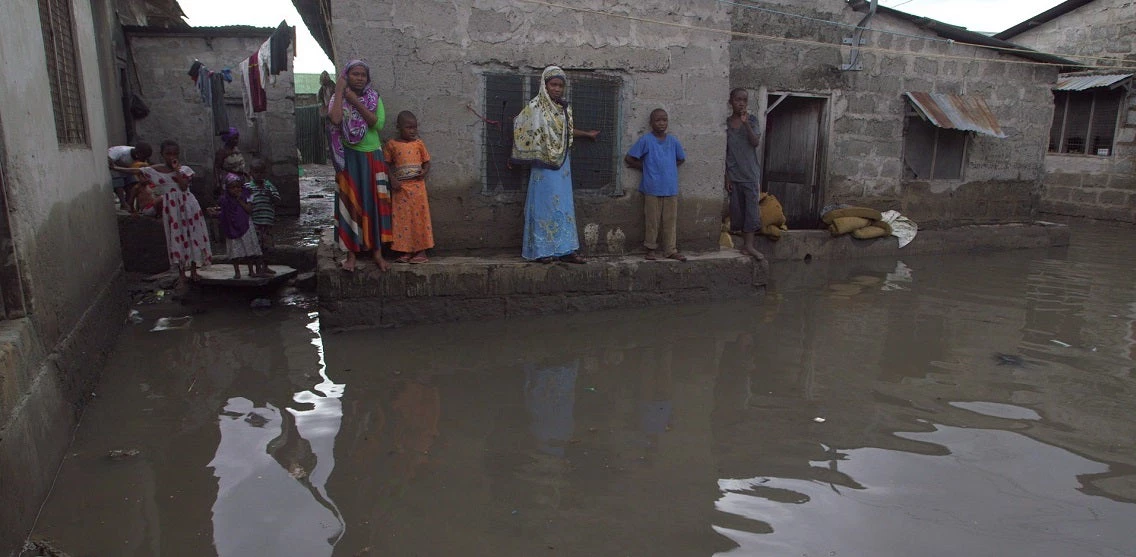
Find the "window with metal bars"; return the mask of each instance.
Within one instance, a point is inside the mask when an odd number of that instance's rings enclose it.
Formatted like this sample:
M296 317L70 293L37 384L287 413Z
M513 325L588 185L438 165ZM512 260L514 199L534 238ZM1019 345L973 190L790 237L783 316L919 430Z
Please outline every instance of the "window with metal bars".
M39 0L40 21L44 43L50 89L58 142L62 144L88 145L88 135L74 33L74 19L70 0Z
M619 149L618 140L620 90L622 83L620 78L587 72L568 72L568 86L565 95L572 107L575 128L585 130L599 130L600 134L596 141L576 138L571 153L571 165L574 189L605 193L619 193L618 172ZM519 192L526 188L529 175L529 167L508 167L512 143L512 121L539 90L540 73L485 73L484 77L485 87L484 103L486 123L484 138L484 191L488 193Z
M1050 132L1049 151L1057 153L1084 154L1098 156L1111 156L1120 110L1124 96L1124 89L1109 90L1104 88L1097 88L1085 91L1056 91L1054 117Z
M967 132L940 128L932 124L909 108L905 126L903 159L906 178L920 180L962 180L968 136Z

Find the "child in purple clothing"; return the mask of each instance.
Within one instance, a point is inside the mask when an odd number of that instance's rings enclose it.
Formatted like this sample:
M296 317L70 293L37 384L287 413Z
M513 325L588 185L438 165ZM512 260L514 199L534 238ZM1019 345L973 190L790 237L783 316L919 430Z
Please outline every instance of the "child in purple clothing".
M244 186L244 179L239 175L227 172L223 179L226 191L219 200L220 227L226 238L228 257L234 268L234 279L241 279L240 263L247 263L249 277L257 277L268 276L258 271L262 254L256 230L251 224L250 215L252 211L250 200L252 193L250 189Z
M643 174L639 190L644 195L645 235L644 245L647 249L646 260L656 260L658 256L660 232L662 237L662 255L667 258L686 262L686 257L677 250L676 243L677 200L678 190L678 166L684 162L686 156L682 145L675 136L667 134L669 119L666 111L660 108L651 112L650 119L652 133L644 135L632 146L625 158L627 166L641 170Z

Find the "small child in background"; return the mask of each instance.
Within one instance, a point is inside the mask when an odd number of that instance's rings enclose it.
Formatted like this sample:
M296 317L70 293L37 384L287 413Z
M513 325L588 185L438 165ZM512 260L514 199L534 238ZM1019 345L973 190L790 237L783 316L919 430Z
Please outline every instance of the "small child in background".
M108 164L113 170L115 167L136 168L135 164L141 162L148 166L149 160L153 153L150 144L140 141L136 146L113 146L108 149ZM137 179L137 174L118 171L112 171L113 189L122 209L130 209L129 194Z
M146 216L156 216L156 197L154 193L154 185L148 175L139 171L136 177L137 181L131 187L127 188L126 195L127 208L132 215L142 214ZM136 169L150 167L149 163L145 161L135 161L129 168Z
M676 229L678 185L678 168L685 160L686 155L680 142L675 136L668 134L669 116L665 110L659 108L652 111L650 117L651 133L643 135L631 148L625 158L626 166L642 170L642 178L639 190L644 198L645 232L644 245L647 249L646 260L657 260L661 234L662 257L680 261L688 260L676 247L677 235Z
M403 254L395 260L400 263L420 264L428 262L426 250L434 247L434 241L425 180L430 168L430 157L424 144L418 137L418 123L415 115L408 111L398 113L396 124L399 136L383 144L384 158L391 171L393 242L391 248Z
M251 201L252 209L251 218L256 230L262 255L257 272L264 277L277 274L267 265L267 257L274 246L273 228L276 216L276 206L280 201L281 197L278 191L267 178L268 174L267 165L262 159L254 159L250 166L252 180L247 186L252 192Z
M247 264L249 277L263 277L255 267L259 267L262 254L259 245L256 230L251 221L252 206L249 202L252 194L251 190L244 186L244 177L230 172L224 175L223 180L225 190L218 202L220 207L219 212L221 229L226 238L228 257L234 268L234 279L241 279L240 263Z

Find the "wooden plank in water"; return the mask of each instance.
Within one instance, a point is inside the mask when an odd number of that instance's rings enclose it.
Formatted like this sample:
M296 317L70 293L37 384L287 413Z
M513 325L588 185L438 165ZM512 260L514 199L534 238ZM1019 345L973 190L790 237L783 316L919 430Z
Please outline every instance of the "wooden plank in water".
M247 266L241 265L241 279L233 279L233 269L231 264L219 263L197 270L201 280L197 284L206 285L247 287L252 286L265 286L291 278L297 274L297 270L288 266L280 265L269 265L270 269L277 273L270 277L247 277Z

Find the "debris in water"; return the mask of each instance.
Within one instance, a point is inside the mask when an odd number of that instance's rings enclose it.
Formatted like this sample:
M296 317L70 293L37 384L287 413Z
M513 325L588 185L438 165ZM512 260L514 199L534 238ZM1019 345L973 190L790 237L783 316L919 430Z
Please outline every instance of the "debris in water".
M144 319L143 318L138 310L132 309L128 314L127 321L125 322L135 324L142 323Z
M251 412L246 416L245 421L254 427L262 427L270 421L268 419L254 412Z
M69 557L71 555L59 549L50 541L42 539L28 540L21 549L23 553L31 552L27 557Z
M114 449L116 450L111 450L106 454L107 458L115 460L120 460L125 458L137 456L140 454L140 450L136 449Z
M995 353L994 358L999 366L1005 365L1017 367L1023 367L1026 362L1022 356L1014 354Z
M814 422L819 423L823 423L827 420L825 418L821 417L815 417L813 420Z
M1061 341L1056 339L1051 339L1051 341L1050 342L1058 345L1064 347L1071 347L1072 345Z
M585 387L585 390L592 392L597 392L596 388L594 387Z
M293 478L299 480L304 478L308 475L306 471L298 464L293 464L289 470L289 475Z
M183 316L181 317L163 317L158 319L150 332L187 328L192 322L192 316Z

